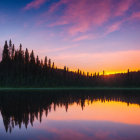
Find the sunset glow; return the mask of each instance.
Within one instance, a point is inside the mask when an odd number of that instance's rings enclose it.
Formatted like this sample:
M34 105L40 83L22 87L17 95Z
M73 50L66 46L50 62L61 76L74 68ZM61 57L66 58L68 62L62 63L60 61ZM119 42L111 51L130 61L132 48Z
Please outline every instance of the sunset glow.
M0 0L0 139L5 140L83 140L140 140L140 48L140 0Z
M68 120L68 121L72 120L76 120L101 121L107 121L112 122L129 124L140 125L140 121L138 117L140 114L140 106L136 104L130 104L119 102L114 101L108 102L107 101L103 102L100 101L92 102L93 103L86 101L84 109L82 110L81 106L76 104L70 105L67 112L65 111L65 107L61 108L56 107L56 111L54 111L50 112L47 118L48 121L48 119L55 120ZM44 120L46 117L44 113L44 115ZM57 117L57 118L55 117L56 115ZM121 111L121 115L120 113ZM118 115L119 113L119 117Z
M1 29L0 36L0 51L1 53L4 41L11 38L15 44L18 49L19 43L23 43L23 49L28 48L35 51L36 55L39 54L39 57L44 59L45 55L52 59L58 67L63 68L66 64L71 70L75 71L79 68L83 71L92 73L105 71L106 75L115 73L126 72L128 68L132 71L136 71L140 69L140 26L140 0L87 0L25 0L21 2L21 0L7 0L3 1L0 1L0 25Z

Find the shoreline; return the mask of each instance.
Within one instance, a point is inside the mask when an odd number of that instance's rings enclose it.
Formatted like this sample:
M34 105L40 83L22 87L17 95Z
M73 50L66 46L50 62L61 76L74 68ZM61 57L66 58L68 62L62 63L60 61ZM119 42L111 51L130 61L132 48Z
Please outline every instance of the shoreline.
M22 91L20 90L24 91L22 90L29 91L33 91L31 90L38 91L42 91L40 90L44 91L47 90L45 91L50 90L140 90L140 87L134 87L130 88L126 87L92 87L94 88L90 87L49 87L51 88L47 87L49 88L0 88L0 91L15 91L13 90L18 91Z

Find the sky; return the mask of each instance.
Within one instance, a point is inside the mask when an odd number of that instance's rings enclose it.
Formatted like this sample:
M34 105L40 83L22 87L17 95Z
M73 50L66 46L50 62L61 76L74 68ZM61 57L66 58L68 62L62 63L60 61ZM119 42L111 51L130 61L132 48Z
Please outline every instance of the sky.
M124 72L128 69L131 71L140 70L140 0L0 0L0 52L2 51L3 45L5 41L11 39L17 48L21 42L24 48L22 49L28 48L31 52L32 48L37 56L37 53L41 59L47 56L52 59L58 67L62 68L64 65L68 66L70 70L77 70L78 68L86 72L99 72L102 73L103 69L107 75L109 73Z

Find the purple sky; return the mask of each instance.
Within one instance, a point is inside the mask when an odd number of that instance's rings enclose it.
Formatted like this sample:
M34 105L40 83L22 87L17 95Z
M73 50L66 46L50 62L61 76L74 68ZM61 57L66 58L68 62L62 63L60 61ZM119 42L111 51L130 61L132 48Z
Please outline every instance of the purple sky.
M32 49L42 58L46 55L52 59L58 67L62 67L66 64L70 69L75 70L79 68L82 70L92 72L101 72L104 70L108 73L118 72L125 71L129 68L132 70L138 70L140 67L140 0L21 0L0 0L0 45L2 49L5 40L9 40L11 38L17 47L19 46L19 42L23 44L23 48L27 48Z

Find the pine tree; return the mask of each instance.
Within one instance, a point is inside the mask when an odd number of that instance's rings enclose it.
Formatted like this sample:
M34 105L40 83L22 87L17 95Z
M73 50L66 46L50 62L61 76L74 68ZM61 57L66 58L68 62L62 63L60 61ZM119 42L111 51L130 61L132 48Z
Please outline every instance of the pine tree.
M40 65L40 61L38 56L37 54L36 63L38 67Z
M15 48L14 43L12 47L12 52L11 59L14 60L15 52Z
M19 50L18 59L19 63L24 63L24 53L22 49L22 45L20 43Z
M25 56L25 64L29 64L29 53L27 48L26 47Z
M12 42L10 38L9 45L9 54L12 60Z
M78 72L78 76L80 72L79 68L77 74Z
M51 68L51 59L49 59L48 63L48 67Z
M54 63L53 61L52 68L53 70L54 68Z
M44 64L46 68L47 66L47 56L45 56Z
M64 66L64 72L66 72L66 66Z
M69 68L67 66L67 72L69 72Z
M14 61L17 62L18 62L18 50L16 50L15 53Z
M103 69L103 77L105 75L105 71Z
M43 60L41 58L41 67L43 67Z
M35 64L35 58L33 50L32 51L30 55L30 62L31 64Z
M2 62L6 62L10 60L9 48L8 47L7 41L5 41L5 43L2 55Z

